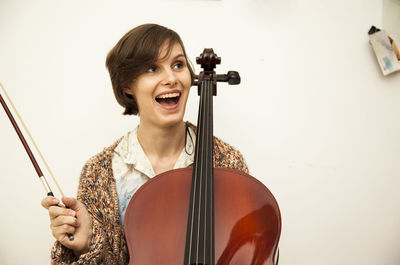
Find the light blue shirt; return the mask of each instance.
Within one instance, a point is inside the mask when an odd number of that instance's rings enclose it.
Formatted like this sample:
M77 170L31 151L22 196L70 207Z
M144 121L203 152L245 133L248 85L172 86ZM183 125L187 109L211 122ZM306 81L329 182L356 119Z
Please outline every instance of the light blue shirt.
M122 225L124 224L124 220L126 209L133 195L146 181L155 176L155 174L151 164L138 141L137 136L137 132L138 126L132 131L128 132L114 150L114 154L112 160L112 168L114 177L116 181L116 186L120 213ZM174 169L187 167L193 164L194 158L195 135L192 129L189 126L189 133L191 134L191 138L188 135L186 143L186 149L188 153L185 152L185 147L182 151L174 166ZM189 140L192 138L193 141Z

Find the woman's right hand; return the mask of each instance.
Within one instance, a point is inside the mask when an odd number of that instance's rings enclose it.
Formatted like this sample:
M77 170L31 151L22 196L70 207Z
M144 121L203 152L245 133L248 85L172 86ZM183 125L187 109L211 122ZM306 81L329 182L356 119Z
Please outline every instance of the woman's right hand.
M92 234L92 220L84 204L72 197L63 197L62 200L63 204L69 208L58 206L60 202L56 197L48 196L43 199L41 203L44 208L48 210L51 222L50 226L53 236L64 246L73 250L76 256L78 257L88 251ZM68 234L73 234L73 240L69 240Z

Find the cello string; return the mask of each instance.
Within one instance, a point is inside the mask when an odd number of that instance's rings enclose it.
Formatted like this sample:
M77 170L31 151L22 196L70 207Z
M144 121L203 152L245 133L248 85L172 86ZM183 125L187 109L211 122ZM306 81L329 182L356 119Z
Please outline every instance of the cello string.
M213 88L213 81L209 82L208 96L208 127L209 125L207 136L208 140L207 142L207 146L208 152L207 150L208 159L207 168L208 172L206 181L205 185L206 189L205 204L205 214L204 221L205 225L204 234L205 234L204 239L204 245L205 251L203 252L210 254L211 245L208 245L207 249L207 230L208 226L211 232L212 225L210 222L207 226L207 219L210 214L211 200L212 193L208 188L208 183L212 181L213 160L213 156L212 149L209 147L213 145L213 133L212 129L213 123L212 116ZM211 264L211 260L209 260L208 264ZM204 254L205 259L207 256ZM210 238L210 233L208 235Z
M193 190L192 205L191 209L192 215L191 213L190 234L189 247L188 260L188 264L190 264L190 262L192 254L192 247L194 223L194 214L196 197L197 183L197 176L199 165L199 151L198 151L200 139L196 139L195 154L195 159L193 179L192 178L193 186ZM199 136L202 128L201 122L202 116L202 111L201 107L203 104L203 97L200 96L199 113L197 125L197 136ZM200 92L202 91L201 89Z
M207 196L204 196L204 189L208 190L207 182L210 172L209 165L211 161L209 144L210 130L212 130L212 121L209 116L205 116L207 110L210 108L212 96L212 82L208 81L205 81L201 88L200 111L198 124L199 138L198 142L199 151L196 152L196 162L194 168L195 172L193 181L195 181L194 186L194 192L192 206L193 211L197 201L198 204L197 209L198 214L196 228L194 224L194 211L191 217L190 238L190 243L188 259L189 265L192 255L192 242L194 229L197 229L196 238L196 254L195 258L198 265L200 250L200 227L201 213L203 212L205 220L207 220L207 209L209 205L207 203ZM203 233L204 237L203 246L203 264L205 264L206 254L206 248L207 222L205 221L204 224ZM202 206L202 202L204 202L204 212ZM210 213L210 220L212 220L212 216ZM213 238L210 235L211 243ZM212 256L210 256L210 260L212 260ZM209 193L206 190L206 195ZM209 233L212 233L211 228Z
M210 179L210 151L209 147L210 143L211 126L212 122L210 118L211 110L212 90L213 84L212 80L208 82L207 95L207 107L206 105L208 117L207 118L207 132L205 136L207 140L206 141L206 158L207 156L206 163L206 170L204 187L205 191L204 200L204 228L203 232L204 236L203 241L204 241L203 246L204 250L203 255L204 264L209 264L211 263L206 263L207 255L206 256L207 250L207 226L208 228L207 221L207 216L209 203L208 198L209 200L208 182Z
M205 167L206 171L205 175L204 192L204 212L203 210L204 216L204 220L203 225L204 223L203 232L203 264L206 264L205 260L206 258L206 245L207 239L206 241L207 232L206 234L207 224L206 220L207 216L207 195L208 197L207 186L208 175L209 165L209 152L208 148L209 134L209 116L207 116L206 119L206 123L207 127L206 134L204 137L206 138L205 145L206 154L204 155L206 156L205 163ZM206 95L206 106L207 114L209 114L209 94L210 82L207 82Z
M210 221L209 223L210 229L209 240L210 238L209 251L209 260L210 258L209 264L210 264L214 265L213 260L213 253L214 249L213 242L213 231L214 225L212 220L213 220L214 191L213 190L214 177L213 148L214 143L213 140L213 89L213 85L212 85L210 93L211 93L210 100L210 115L209 113L210 121L210 130L209 137L211 138L209 144L209 148L211 149L209 153L210 157L210 163L211 163L209 179L210 184L209 197L208 195L209 201L209 214Z
M196 264L198 264L199 257L200 235L200 225L202 197L203 176L204 174L203 172L205 160L204 157L204 147L205 143L204 139L206 126L207 125L205 121L206 121L205 112L207 100L206 94L207 92L207 86L208 82L206 80L203 84L201 94L203 100L202 104L201 109L202 107L201 113L202 117L201 122L202 126L201 131L201 162L202 164L200 168L199 181L199 192L198 207L197 234L196 255Z
M11 106L18 118L21 124L24 128L32 143L35 149L41 158L52 179L60 193L62 197L64 197L64 193L62 192L61 188L55 178L47 163L35 142L29 131L18 112L12 101L8 95L5 89L1 83L0 82L0 86L3 92Z
M208 186L212 185L213 177L212 179L213 173L213 147L212 149L213 143L213 86L214 88L213 81L210 85L210 89L209 94L210 92L209 111L209 136L208 134L209 140L209 171L208 180L209 184L207 184L208 195L207 197L208 199L208 205L207 203L208 209L208 214L212 219L212 214L211 210L212 208L213 200L212 195L213 197L212 191ZM212 244L208 244L209 265L210 264L212 264L212 256L210 255L212 251ZM212 224L210 221L208 224L210 233L212 230ZM212 238L212 234L208 235L210 239Z

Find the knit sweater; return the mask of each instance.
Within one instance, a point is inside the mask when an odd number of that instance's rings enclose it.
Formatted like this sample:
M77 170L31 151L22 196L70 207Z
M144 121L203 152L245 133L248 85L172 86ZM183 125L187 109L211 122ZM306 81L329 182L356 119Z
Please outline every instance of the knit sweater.
M77 197L86 207L93 220L92 227L92 236L89 251L78 258L74 254L72 250L63 246L60 242L56 241L52 249L51 256L51 264L128 264L129 258L129 254L121 223L115 180L113 176L112 161L114 150L122 138L120 138L113 144L87 161L81 172ZM244 159L240 152L231 146L214 136L214 167L230 168L242 171L248 173L248 168Z

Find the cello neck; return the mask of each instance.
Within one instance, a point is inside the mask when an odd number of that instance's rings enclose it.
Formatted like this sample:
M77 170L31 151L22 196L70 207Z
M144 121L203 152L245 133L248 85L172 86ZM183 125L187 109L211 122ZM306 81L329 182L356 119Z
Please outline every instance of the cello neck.
M205 264L209 265L214 264L214 181L213 158L213 81L209 78L205 78L200 85L200 98L197 133L196 137L195 158L192 178L191 197L190 201L185 254L185 265L200 264Z
M227 82L230 84L240 84L240 77L238 73L230 70L227 75L217 75L214 70L217 64L220 64L221 58L216 55L212 49L205 49L195 61L204 69L202 70L193 84L198 85L200 100L198 117L194 165L192 173L192 180L189 207L186 241L184 265L215 265L214 199L214 179L213 156L214 141L213 140L213 97L216 93L217 82Z

